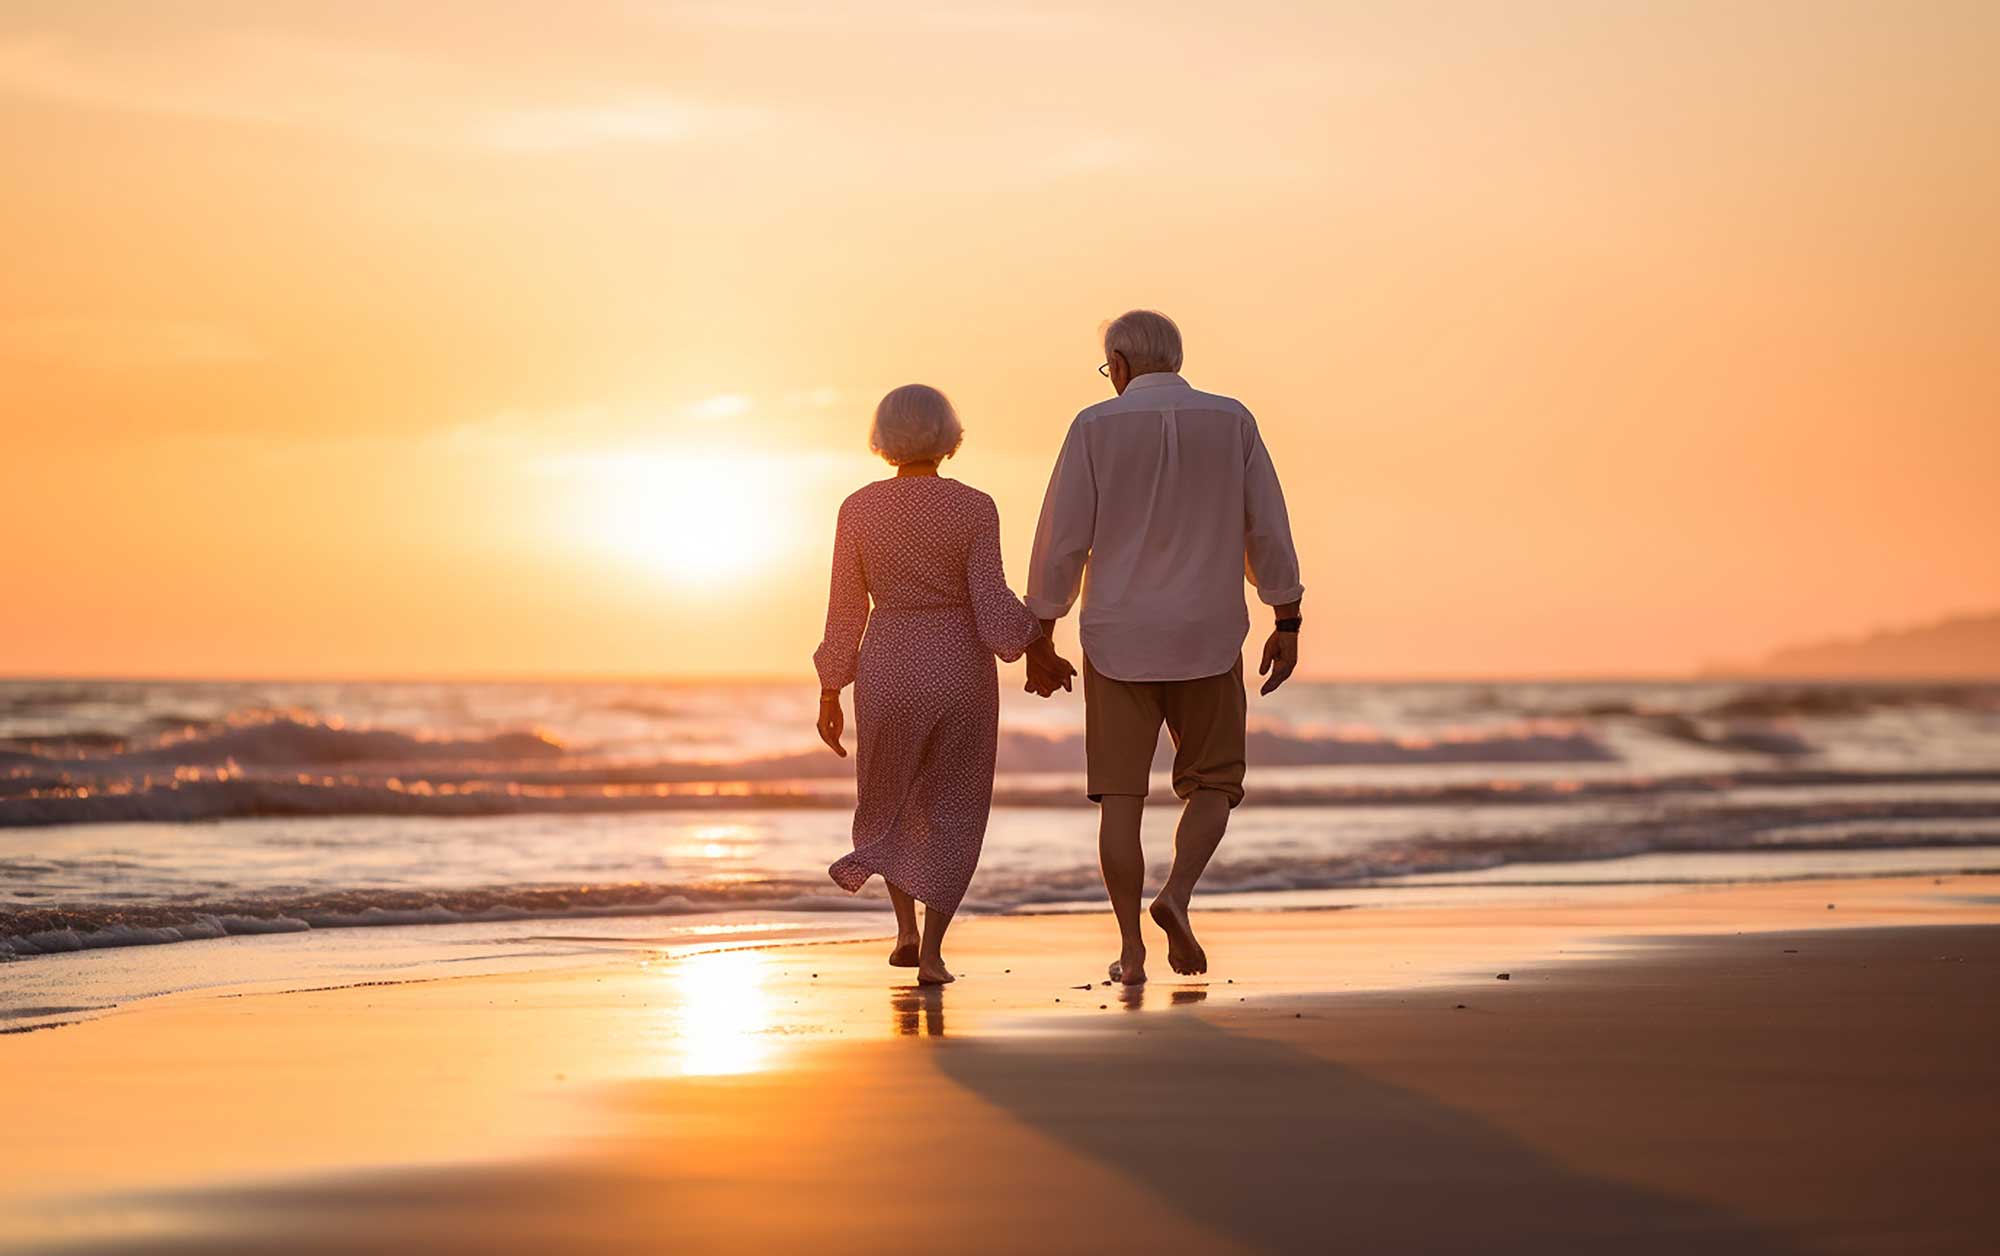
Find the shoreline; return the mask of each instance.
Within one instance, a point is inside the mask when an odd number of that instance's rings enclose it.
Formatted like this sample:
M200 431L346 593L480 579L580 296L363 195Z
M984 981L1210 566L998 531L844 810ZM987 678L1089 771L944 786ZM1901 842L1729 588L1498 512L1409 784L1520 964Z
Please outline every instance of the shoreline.
M218 916L198 906L107 908L122 920L96 937L65 931L0 937L0 966L12 981L0 987L0 1033L17 1034L67 1027L146 1001L181 994L271 991L297 974L330 988L372 983L386 967L422 980L465 974L587 967L618 951L678 954L761 941L793 944L886 937L894 926L881 893L781 899L768 906L697 906L675 895L656 901L622 885L604 906L579 906L571 895L539 890L531 895L563 901L554 911L523 910L502 891L476 891L481 901L509 900L499 910L453 913L438 905L420 910L366 912L305 920ZM1673 890L1909 878L2000 878L2000 847L1946 846L1883 849L1650 852L1605 859L1517 862L1308 888L1213 889L1201 895L1201 909L1208 913L1281 912L1359 908L1395 911L1450 906L1507 905L1551 896L1604 898L1608 906ZM1102 914L1101 892L1088 896L961 912L961 922Z
M1039 1245L1078 1251L1145 1239L1195 1250L1322 1249L1333 1235L1372 1250L1603 1242L1639 1250L1785 1250L1793 1239L1863 1251L1973 1251L2000 1232L1982 1192L1943 1189L1994 1170L1996 1013L1967 999L2000 976L2000 896L1987 876L1664 888L1614 901L1555 890L1531 902L1308 912L1216 912L1197 918L1218 968L1204 980L1161 976L1134 994L1100 984L1109 921L1079 914L983 918L961 924L947 948L961 982L934 993L883 966L876 940L721 949L675 958L615 953L592 967L278 993L172 995L46 1034L0 1037L0 1068L38 1083L0 1098L0 1129L38 1131L12 1153L33 1172L0 1185L0 1213L25 1252L343 1252L422 1237L442 1249L647 1251L667 1242L736 1251L814 1243L829 1250L894 1249L932 1218L973 1249L1004 1250L1029 1240L1014 1200L1032 1196ZM857 1198L843 1167L893 1158L910 1189ZM1211 1180L1181 1165L1206 1148Z

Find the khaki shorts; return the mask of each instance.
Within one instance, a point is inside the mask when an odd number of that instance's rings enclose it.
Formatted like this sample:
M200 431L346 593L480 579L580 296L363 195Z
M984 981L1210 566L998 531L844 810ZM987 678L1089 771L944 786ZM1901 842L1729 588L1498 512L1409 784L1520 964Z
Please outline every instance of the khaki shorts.
M1106 795L1146 796L1161 725L1164 721L1175 747L1172 772L1173 791L1184 800L1200 789L1214 789L1227 795L1232 807L1242 800L1245 771L1246 700L1240 659L1229 672L1197 679L1170 681L1121 681L1100 674L1085 657L1087 791L1094 802Z

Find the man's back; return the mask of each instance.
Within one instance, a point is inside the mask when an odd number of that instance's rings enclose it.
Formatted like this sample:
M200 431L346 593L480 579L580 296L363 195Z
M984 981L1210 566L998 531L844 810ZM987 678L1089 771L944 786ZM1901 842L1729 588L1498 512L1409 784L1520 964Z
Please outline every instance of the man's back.
M1177 374L1159 372L1133 378L1122 395L1082 411L1073 422L1046 496L1029 572L1028 605L1042 619L1060 618L1074 601L1088 565L1081 630L1085 654L1104 675L1123 680L1178 680L1220 674L1236 664L1249 623L1241 586L1247 572L1267 604L1280 605L1300 600L1299 570L1279 482L1249 410L1231 398L1194 390Z

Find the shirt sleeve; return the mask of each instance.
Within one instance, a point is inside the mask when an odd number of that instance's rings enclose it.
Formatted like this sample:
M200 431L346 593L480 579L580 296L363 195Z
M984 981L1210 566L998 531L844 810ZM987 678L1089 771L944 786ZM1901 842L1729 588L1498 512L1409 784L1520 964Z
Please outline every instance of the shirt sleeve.
M1245 474L1245 577L1257 588L1260 600L1267 605L1280 606L1301 600L1304 590L1284 497L1274 466L1253 419L1246 418L1247 430Z
M867 585L858 541L848 507L843 505L838 517L831 574L826 624L822 642L813 657L823 690L839 690L854 680L858 662L858 651L870 613Z
M1040 624L1007 584L1003 568L997 507L988 499L974 530L967 557L967 588L977 631L982 643L997 656L1011 663L1040 635Z
M1039 619L1059 619L1070 610L1079 593L1094 534L1097 494L1083 423L1079 421L1072 424L1048 485L1031 554L1025 606Z

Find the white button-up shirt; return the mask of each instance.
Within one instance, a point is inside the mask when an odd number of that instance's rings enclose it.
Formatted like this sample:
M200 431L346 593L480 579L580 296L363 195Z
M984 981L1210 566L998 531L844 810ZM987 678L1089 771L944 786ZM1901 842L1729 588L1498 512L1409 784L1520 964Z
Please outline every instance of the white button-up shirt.
M1246 574L1266 605L1286 605L1302 598L1299 566L1279 480L1250 411L1235 399L1194 390L1178 373L1152 373L1135 377L1122 395L1081 411L1069 431L1045 496L1029 568L1027 606L1040 619L1058 619L1068 612L1082 590L1081 639L1085 655L1103 676L1130 681L1193 679L1227 672L1238 660L1250 625L1243 591Z

